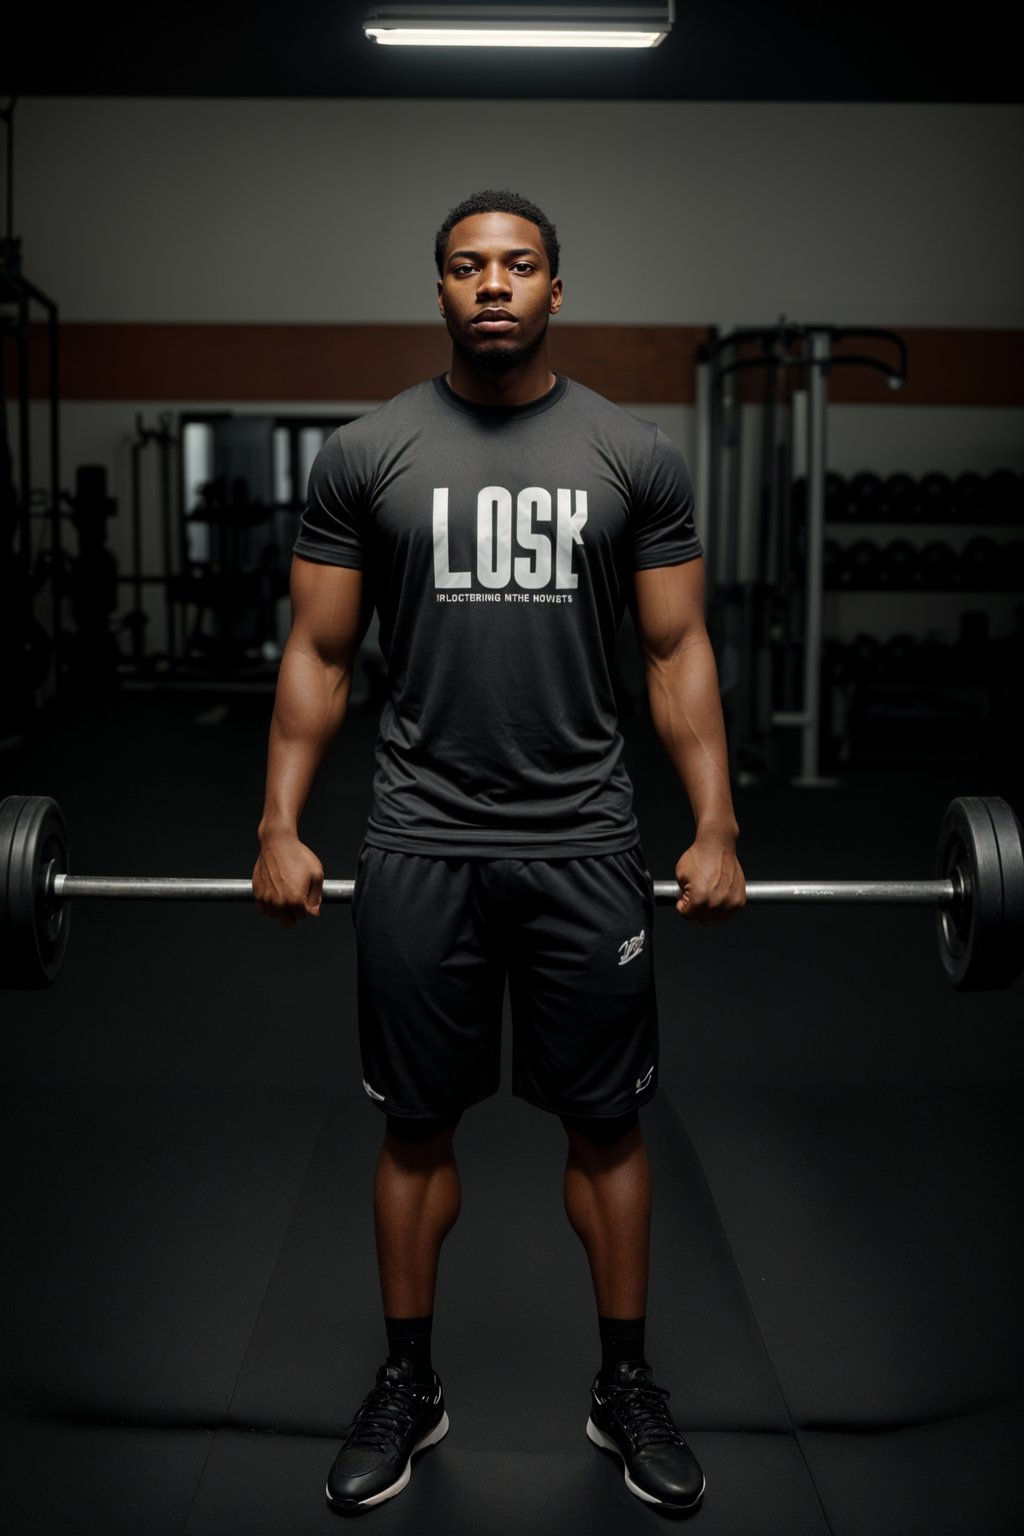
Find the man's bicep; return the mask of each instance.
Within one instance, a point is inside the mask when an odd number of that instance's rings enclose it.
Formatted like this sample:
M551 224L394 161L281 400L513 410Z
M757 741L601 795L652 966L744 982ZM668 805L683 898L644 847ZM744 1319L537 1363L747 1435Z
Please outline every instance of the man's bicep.
M691 639L704 636L704 560L698 557L682 563L639 570L634 573L635 618L638 634L645 654L654 658L664 658Z
M321 659L332 664L346 666L353 661L367 626L370 614L362 571L354 568L312 561L296 554L292 560L291 579L292 622L291 641L314 651Z

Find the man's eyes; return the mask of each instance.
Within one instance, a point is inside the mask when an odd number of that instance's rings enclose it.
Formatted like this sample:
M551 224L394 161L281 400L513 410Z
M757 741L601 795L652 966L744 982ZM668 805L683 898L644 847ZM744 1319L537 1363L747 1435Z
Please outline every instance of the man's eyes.
M526 261L512 263L509 270L522 274L528 274L533 272L537 269L533 263ZM459 277L471 274L478 269L474 264L466 263L461 263L451 270L454 276Z

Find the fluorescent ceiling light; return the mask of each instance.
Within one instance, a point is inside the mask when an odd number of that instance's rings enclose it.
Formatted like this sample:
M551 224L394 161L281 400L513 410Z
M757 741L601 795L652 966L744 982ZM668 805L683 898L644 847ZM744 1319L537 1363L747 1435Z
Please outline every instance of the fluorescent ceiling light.
M510 4L464 5L394 4L374 9L362 23L367 36L377 43L388 45L463 47L648 48L659 45L672 26L673 0L661 5L603 6Z

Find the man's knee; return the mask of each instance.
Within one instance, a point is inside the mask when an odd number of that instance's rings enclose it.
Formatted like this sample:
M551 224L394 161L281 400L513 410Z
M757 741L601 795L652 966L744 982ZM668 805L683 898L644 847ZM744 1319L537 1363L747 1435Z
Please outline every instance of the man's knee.
M562 1123L570 1137L577 1136L597 1146L608 1146L620 1140L634 1129L639 1124L639 1115L635 1108L621 1115L613 1117L562 1116Z

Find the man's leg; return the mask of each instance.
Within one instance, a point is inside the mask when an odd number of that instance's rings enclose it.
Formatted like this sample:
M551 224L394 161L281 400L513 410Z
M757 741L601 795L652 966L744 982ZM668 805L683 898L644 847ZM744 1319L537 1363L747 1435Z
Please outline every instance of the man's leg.
M560 861L525 861L516 873L523 915L515 930L510 979L513 1019L517 1029L514 1090L534 1104L557 1111L569 1137L564 1199L568 1216L587 1253L597 1306L602 1358L592 1389L588 1438L622 1458L627 1487L643 1500L677 1509L693 1508L704 1491L702 1472L666 1406L667 1392L656 1385L645 1355L651 1177L637 1113L655 1093L658 1056L657 1015L652 958L653 886L638 848L623 853Z
M619 1455L629 1489L643 1500L679 1509L695 1507L704 1493L703 1472L665 1405L668 1394L656 1386L644 1353L649 1247L651 1179L638 1116L632 1112L607 1120L561 1118L570 1142L565 1177L565 1201L568 1219L585 1247L593 1281L602 1351L601 1366L592 1389L592 1409L586 1432L594 1443Z
M460 1110L495 1091L499 1072L503 969L491 955L472 862L409 855L366 846L360 857L353 908L358 958L359 1025L364 1090L388 1119L374 1180L376 1244L388 1348L375 1385L352 1420L328 1481L328 1498L341 1508L356 1509L379 1503L404 1489L414 1453L442 1438L449 1428L442 1390L431 1360L431 1328L440 1249L460 1210L460 1184L452 1145Z
M351 1510L378 1504L398 1493L408 1481L412 1455L442 1438L449 1428L440 1382L433 1370L430 1351L433 1306L440 1249L460 1210L460 1186L453 1150L453 1139L459 1116L438 1119L389 1117L374 1181L374 1209L378 1262L389 1352L375 1387L358 1411L329 1476L326 1495L333 1504Z
M592 1120L561 1118L569 1139L564 1188L565 1206L569 1221L584 1247L590 1267L599 1317L606 1319L642 1319L646 1311L651 1199L650 1170L638 1116L634 1111L620 1117Z
M390 1118L378 1161L374 1186L374 1212L378 1264L385 1319L425 1319L433 1313L438 1263L441 1247L459 1214L462 1193L452 1144L459 1117L430 1120Z

